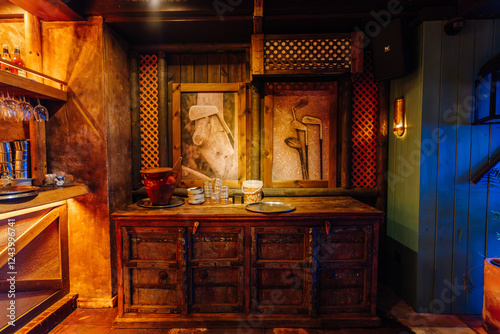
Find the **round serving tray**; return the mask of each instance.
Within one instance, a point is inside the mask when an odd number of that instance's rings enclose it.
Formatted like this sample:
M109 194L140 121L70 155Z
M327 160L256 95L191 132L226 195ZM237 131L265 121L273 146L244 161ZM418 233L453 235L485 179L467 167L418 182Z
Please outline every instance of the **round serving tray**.
M20 199L28 199L31 197L35 197L39 194L35 191L27 191L29 192L25 192L10 194L0 194L0 201L10 201Z
M36 191L39 188L35 186L6 186L4 187L0 187L0 196L17 194Z
M266 213L277 213L290 212L295 210L295 206L292 205L287 203L279 202L255 202L257 203L253 203L246 205L245 209L253 212Z
M137 202L137 205L141 207L154 209L158 209L176 207L184 204L185 202L184 198L173 196L171 199L169 204L165 205L152 205L151 200L148 198L142 199Z

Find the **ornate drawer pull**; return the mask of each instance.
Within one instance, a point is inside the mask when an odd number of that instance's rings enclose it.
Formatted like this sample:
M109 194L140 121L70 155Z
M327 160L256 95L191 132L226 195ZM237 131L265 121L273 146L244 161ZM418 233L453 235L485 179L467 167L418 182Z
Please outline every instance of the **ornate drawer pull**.
M163 286L167 284L168 282L168 273L164 271L160 271L159 274L158 283Z

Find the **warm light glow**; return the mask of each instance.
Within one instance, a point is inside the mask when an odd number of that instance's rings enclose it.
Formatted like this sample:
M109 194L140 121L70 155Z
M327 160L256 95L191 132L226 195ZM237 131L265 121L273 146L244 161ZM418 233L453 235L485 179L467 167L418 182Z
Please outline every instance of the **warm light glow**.
M405 112L405 99L404 97L400 97L395 100L394 105L393 128L393 132L394 132L396 136L401 137L404 135L406 129Z

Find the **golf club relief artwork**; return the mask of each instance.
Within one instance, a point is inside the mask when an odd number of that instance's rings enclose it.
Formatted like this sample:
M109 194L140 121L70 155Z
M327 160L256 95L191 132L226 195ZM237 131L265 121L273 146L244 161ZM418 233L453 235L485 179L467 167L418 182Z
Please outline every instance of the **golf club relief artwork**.
M219 178L225 180L227 184L238 185L242 162L240 158L240 151L246 148L241 147L239 137L244 128L245 119L241 119L238 113L241 104L238 84L177 84L178 91L173 93L174 101L180 113L173 118L173 123L178 122L180 126L180 133L174 133L173 139L174 147L174 159L182 155L182 167L181 180L187 185L200 185L204 181Z
M331 138L330 134L332 127L331 120L336 116L332 101L332 90L328 83L322 84L306 83L302 84L292 83L269 83L266 88L267 106L272 102L272 118L268 116L267 121L272 123L272 180L273 186L293 186L293 183L286 181L303 181L299 186L327 186L327 181L323 182L318 181L328 180L330 171L329 167Z

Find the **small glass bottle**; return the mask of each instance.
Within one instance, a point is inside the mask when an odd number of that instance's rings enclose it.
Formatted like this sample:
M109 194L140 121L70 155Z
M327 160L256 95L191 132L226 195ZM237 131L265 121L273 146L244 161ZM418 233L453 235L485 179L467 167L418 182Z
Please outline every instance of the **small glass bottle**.
M14 53L14 57L12 58L12 62L21 67L25 67L25 64L20 54L20 49L18 45L15 45ZM11 72L14 73L22 77L26 78L26 71L23 69L19 69L13 68L15 71Z
M7 44L5 44L3 45L2 60L11 61L11 58L9 53ZM3 64L0 64L0 70L8 72L11 72L11 69L9 65L5 64L1 63Z

